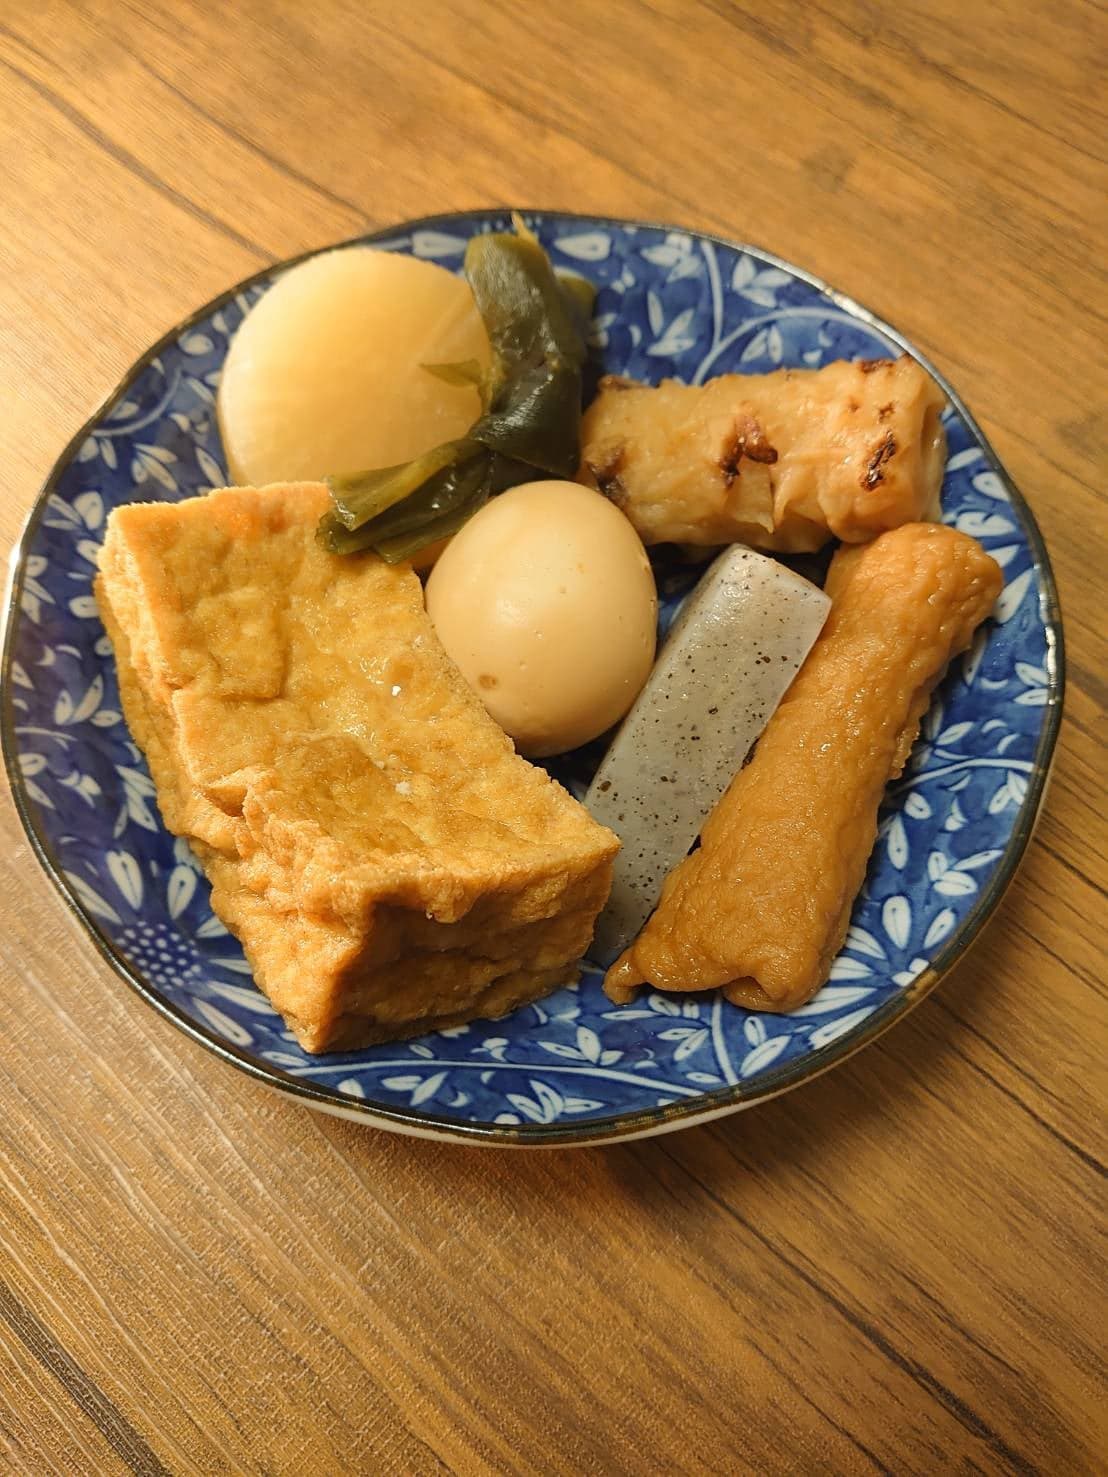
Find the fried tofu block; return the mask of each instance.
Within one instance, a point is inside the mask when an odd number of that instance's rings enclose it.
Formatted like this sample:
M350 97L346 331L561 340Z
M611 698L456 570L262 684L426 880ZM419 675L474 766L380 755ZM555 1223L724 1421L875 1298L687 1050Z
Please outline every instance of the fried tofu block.
M178 504L132 504L112 514L102 552L96 595L116 654L125 717L148 760L166 825L190 840L211 880L213 909L241 941L259 984L310 1052L411 1035L478 1016L496 1017L574 977L608 893L617 840L542 771L521 760L443 652L423 608L420 583L408 566L388 566L371 554L337 558L318 547L313 531L329 500L321 484L290 484L260 489L228 489Z
M782 552L815 551L833 537L861 543L892 527L936 516L947 445L940 418L945 397L918 362L905 356L896 360L838 361L817 370L782 369L766 375L724 375L692 388L671 380L653 388L616 378L605 380L583 420L581 480L603 491L626 513L646 544L666 542L705 546L736 542Z
M679 991L722 987L729 1000L756 1010L785 1011L801 1006L824 982L843 941L874 842L882 790L903 770L933 689L952 656L965 649L998 596L1003 581L999 567L972 538L939 524L911 524L885 534L867 546L840 550L832 561L827 587L832 603L827 622L787 694L766 727L750 762L741 769L703 827L700 847L669 873L657 909L638 938L609 972L605 985L613 999L625 1003L638 984Z

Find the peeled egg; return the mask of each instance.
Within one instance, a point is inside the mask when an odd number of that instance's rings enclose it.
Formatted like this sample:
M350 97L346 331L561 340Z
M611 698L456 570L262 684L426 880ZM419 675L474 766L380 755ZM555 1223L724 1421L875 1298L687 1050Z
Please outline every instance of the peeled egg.
M600 494L573 482L543 481L518 486L493 499L456 534L435 565L426 588L427 609L443 646L496 720L526 756L541 757L569 750L599 735L625 715L648 677L655 653L657 602L654 580L643 545L627 518Z
M490 356L489 341L467 283L442 267L401 254L355 246L316 256L287 271L250 311L232 341L223 370L218 399L220 427L232 477L245 484L314 479L403 463L445 441L463 436L481 412L475 388L449 385L423 366L472 359L486 366Z

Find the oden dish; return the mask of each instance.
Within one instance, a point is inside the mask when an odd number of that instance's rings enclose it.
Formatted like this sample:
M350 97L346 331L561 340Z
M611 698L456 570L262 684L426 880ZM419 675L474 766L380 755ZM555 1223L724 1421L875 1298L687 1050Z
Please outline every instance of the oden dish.
M805 1002L824 981L843 940L876 833L878 808L885 785L902 771L936 683L953 655L965 649L1001 591L1001 570L974 539L939 525L909 524L859 548L843 548L833 559L826 589L832 601L828 622L759 741L752 760L739 773L702 828L700 847L674 869L664 885L659 906L639 937L609 972L605 986L613 999L625 1002L641 982L680 992L721 986L731 1002L759 1010L789 1010Z

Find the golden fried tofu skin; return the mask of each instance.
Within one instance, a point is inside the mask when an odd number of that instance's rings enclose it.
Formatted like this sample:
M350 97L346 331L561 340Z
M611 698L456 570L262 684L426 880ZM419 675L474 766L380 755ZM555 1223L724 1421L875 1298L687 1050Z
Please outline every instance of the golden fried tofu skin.
M608 973L605 989L616 1002L625 1003L639 983L677 992L721 987L730 1001L756 1010L787 1011L803 1003L826 981L830 963L841 947L876 835L878 809L886 783L902 772L932 691L951 657L967 647L977 626L988 614L1003 584L1000 569L974 539L944 526L915 523L884 534L869 545L839 550L832 562L826 589L833 602L827 622L745 768L741 769L702 827L700 847L668 874L658 907L637 939Z
M629 518L646 544L669 542L705 547L733 542L780 552L815 551L833 537L848 543L863 542L890 528L936 516L947 446L940 418L945 399L940 389L916 361L906 356L896 360L838 361L817 370L784 369L760 376L726 375L692 387L670 380L652 388L609 376L584 416L580 480L608 495Z
M96 595L116 655L125 719L148 760L166 825L190 841L212 882L212 907L242 943L258 982L309 1052L411 1035L479 1016L495 1017L572 979L608 893L617 840L547 775L518 756L445 654L424 611L420 583L408 565L389 566L370 553L338 558L319 547L314 531L331 498L321 483L224 490L176 504L130 505L112 513L101 557Z

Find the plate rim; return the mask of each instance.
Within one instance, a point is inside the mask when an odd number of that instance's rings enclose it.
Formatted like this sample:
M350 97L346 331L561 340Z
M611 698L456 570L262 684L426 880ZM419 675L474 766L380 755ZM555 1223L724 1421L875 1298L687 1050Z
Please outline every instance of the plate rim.
M44 480L10 553L6 593L0 615L0 746L13 802L35 857L66 904L69 921L78 923L108 964L148 1005L217 1057L257 1081L318 1110L384 1130L420 1137L494 1147L586 1147L673 1131L751 1107L817 1078L881 1036L924 999L968 951L1000 904L1018 870L1041 813L1062 720L1066 679L1065 644L1060 600L1049 554L1035 515L967 406L945 376L900 332L875 313L805 269L760 247L679 224L540 208L493 206L437 213L399 222L275 261L232 285L176 323L130 364L117 383L63 447ZM662 1106L571 1123L505 1125L477 1123L346 1095L257 1060L197 1022L159 992L106 935L72 889L47 837L39 828L19 765L10 679L28 555L48 501L90 431L151 361L186 331L259 282L325 252L381 242L400 235L443 228L459 221L493 223L514 212L530 220L559 220L603 229L673 231L751 256L813 286L844 312L877 330L918 362L935 380L977 440L990 470L999 477L1025 531L1038 581L1038 597L1046 641L1047 700L1025 796L992 879L962 923L917 978L876 1008L861 1028L755 1078Z

